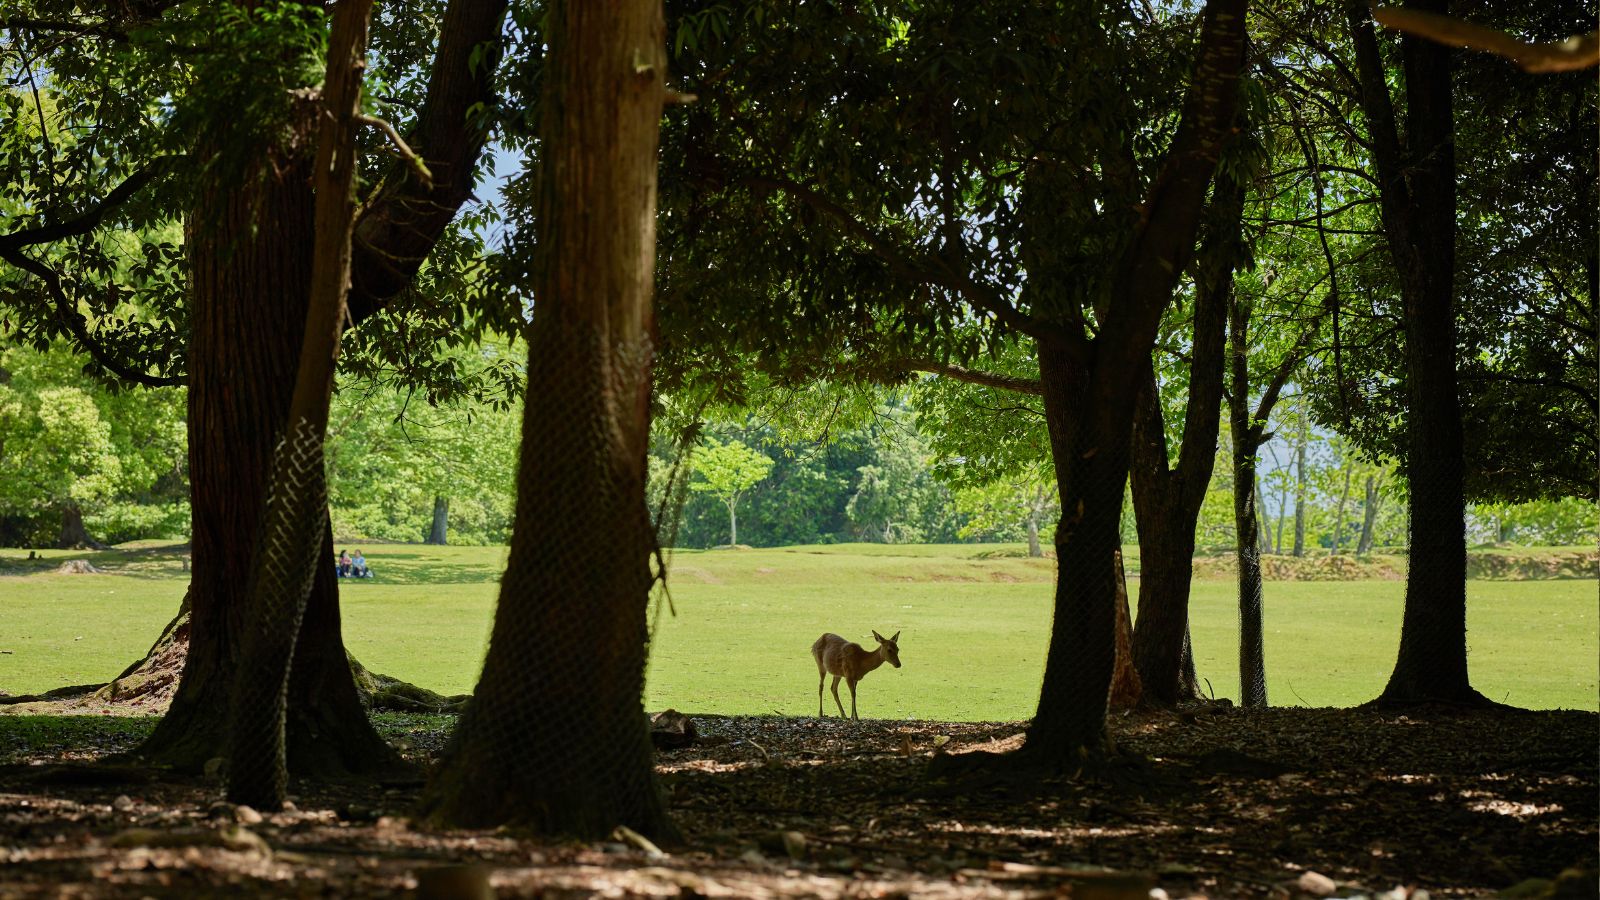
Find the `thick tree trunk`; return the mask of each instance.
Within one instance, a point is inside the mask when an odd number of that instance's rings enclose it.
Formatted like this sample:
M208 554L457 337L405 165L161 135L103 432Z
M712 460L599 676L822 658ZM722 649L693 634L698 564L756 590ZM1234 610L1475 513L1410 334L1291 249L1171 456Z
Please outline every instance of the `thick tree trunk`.
M429 534L425 543L431 545L443 546L447 544L449 500L446 496L438 495L434 498L434 503Z
M166 715L136 754L182 771L199 772L210 759L226 757L232 676L238 668L243 634L243 599L262 517L267 477L277 433L288 413L309 295L313 223L309 160L285 160L277 170L206 197L189 222L190 320L188 422L192 517L192 563L187 653L179 685ZM387 770L401 763L373 729L360 702L342 644L336 580L329 565L322 565L313 582L288 690L289 769L300 774L329 776ZM323 546L324 561L333 559L331 532Z
M81 509L76 502L69 502L62 508L62 525L56 547L62 549L78 549L101 550L109 549L106 545L94 539L88 532L84 522Z
M1465 602L1466 557L1463 432L1458 394L1454 306L1455 180L1451 49L1407 35L1401 39L1407 117L1402 142L1367 7L1352 3L1349 20L1380 186L1380 210L1390 250L1400 277L1406 337L1407 401L1407 474L1409 481L1409 565L1400 646L1395 668L1378 702L1396 704L1431 701L1477 704L1488 702L1469 684L1466 651ZM1447 12L1445 0L1406 4L1430 12Z
M540 833L603 837L620 824L657 838L674 836L655 780L651 745L642 710L652 532L645 497L650 381L656 156L665 77L664 28L660 0L633 0L604 5L559 0L545 6L549 50L544 71L543 146L539 208L541 241L534 267L536 311L528 331L529 363L515 527L487 658L477 690L421 806L438 823L475 827L518 825Z
M288 682L307 602L317 577L327 577L330 537L327 527L328 503L324 449L340 337L345 323L355 205L355 118L359 113L369 20L373 0L342 0L333 13L326 74L318 105L315 166L313 172L315 245L303 337L291 402L272 460L262 528L253 552L244 612L246 623L239 667L231 689L231 725L227 798L233 802L275 810L287 799L288 777L286 739Z
M1373 548L1375 523L1381 501L1375 482L1374 476L1368 475L1365 480L1362 530L1357 544L1356 555L1368 555Z
M1109 747L1104 721L1115 665L1117 573L1123 486L1126 480L1131 412L1123 410L1121 434L1095 433L1084 399L1092 393L1082 364L1048 342L1040 342L1039 355L1044 404L1063 511L1056 533L1058 573L1049 649L1038 708L1028 730L1023 753L1044 768L1058 770L1103 754Z

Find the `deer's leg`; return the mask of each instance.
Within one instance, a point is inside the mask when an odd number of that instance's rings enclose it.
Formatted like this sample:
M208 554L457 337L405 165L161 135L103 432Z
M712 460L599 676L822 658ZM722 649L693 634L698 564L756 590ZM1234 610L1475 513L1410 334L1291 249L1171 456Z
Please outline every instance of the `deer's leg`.
M819 685L818 689L819 703L819 718L824 717L824 705L823 688L826 677L825 672L819 671Z
M851 716L852 720L860 721L856 711L856 679L848 679L848 685L852 698L852 705Z
M838 690L838 685L840 681L840 676L834 676L831 686L831 691L836 701L840 713L840 717L843 718L845 714Z

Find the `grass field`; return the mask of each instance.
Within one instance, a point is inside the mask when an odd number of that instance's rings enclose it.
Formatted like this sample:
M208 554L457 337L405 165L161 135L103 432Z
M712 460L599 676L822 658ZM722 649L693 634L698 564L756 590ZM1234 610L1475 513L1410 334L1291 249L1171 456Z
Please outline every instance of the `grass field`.
M701 712L815 714L816 676L808 646L825 629L870 644L870 630L899 631L903 670L880 669L860 686L863 716L1002 721L1028 717L1036 702L1050 612L1053 561L993 556L995 545L919 546L843 545L738 551L680 551L674 561L672 596L678 615L661 610L649 677L647 706ZM178 606L187 582L176 554L147 548L101 554L55 553L50 558L87 557L114 575L0 575L0 689L15 694L108 679L143 652ZM346 643L368 667L450 694L471 690L485 646L505 548L367 547L377 581L347 584L342 593ZM1596 584L1591 580L1469 581L1468 625L1473 683L1488 696L1520 707L1596 709L1600 706L1600 635L1596 621ZM1342 706L1368 701L1382 689L1396 651L1404 584L1397 581L1269 582L1266 593L1266 648L1270 699L1277 705ZM1231 579L1195 583L1192 632L1200 676L1221 696L1236 696L1236 598ZM16 572L24 553L0 550L0 568Z

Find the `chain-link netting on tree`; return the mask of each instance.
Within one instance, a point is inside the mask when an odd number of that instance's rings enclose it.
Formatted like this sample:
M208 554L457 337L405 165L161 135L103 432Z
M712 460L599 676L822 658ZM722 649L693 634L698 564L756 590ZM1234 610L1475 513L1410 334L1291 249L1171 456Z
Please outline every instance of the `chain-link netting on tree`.
M288 790L284 735L289 668L317 567L330 565L324 554L327 501L322 424L301 418L280 441L275 451L262 527L246 597L246 617L240 666L233 682L228 794L231 801L273 808L282 802Z
M1404 703L1427 701L1475 703L1484 699L1469 686L1465 613L1467 561L1462 459L1458 457L1418 458L1406 467L1408 508L1405 597L1396 664L1380 699L1385 702Z
M1041 347L1041 369L1053 455L1057 461L1062 513L1057 533L1058 567L1054 616L1038 710L1028 730L1023 753L1030 761L1052 769L1071 769L1107 750L1106 714L1116 667L1117 630L1122 509L1129 470L1131 417L1093 408L1074 363L1063 363Z
M654 532L645 502L648 342L615 344L585 321L546 307L535 317L530 344L529 380L513 537L484 671L424 807L435 818L462 826L521 825L540 831L603 837L618 823L657 836L669 830L652 769L653 755L642 706Z

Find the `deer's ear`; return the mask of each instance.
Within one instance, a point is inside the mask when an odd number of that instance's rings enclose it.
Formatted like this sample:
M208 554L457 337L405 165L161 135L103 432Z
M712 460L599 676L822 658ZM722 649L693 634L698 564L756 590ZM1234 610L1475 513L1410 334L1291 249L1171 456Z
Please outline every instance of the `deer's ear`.
M900 635L900 631L897 631L888 641L892 643L897 641Z
M886 642L884 638L875 630L873 630L872 633L875 639L881 642Z

